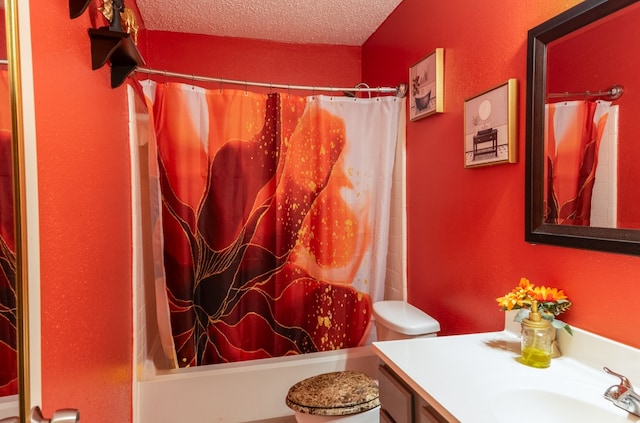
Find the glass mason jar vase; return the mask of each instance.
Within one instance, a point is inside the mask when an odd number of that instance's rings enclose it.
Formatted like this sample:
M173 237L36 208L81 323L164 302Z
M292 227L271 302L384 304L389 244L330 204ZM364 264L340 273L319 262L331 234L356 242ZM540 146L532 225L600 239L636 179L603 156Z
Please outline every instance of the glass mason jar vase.
M554 332L550 322L542 318L537 309L537 302L534 301L529 317L523 320L521 324L521 354L520 361L524 364L532 367L541 368L545 368L550 366L553 353Z

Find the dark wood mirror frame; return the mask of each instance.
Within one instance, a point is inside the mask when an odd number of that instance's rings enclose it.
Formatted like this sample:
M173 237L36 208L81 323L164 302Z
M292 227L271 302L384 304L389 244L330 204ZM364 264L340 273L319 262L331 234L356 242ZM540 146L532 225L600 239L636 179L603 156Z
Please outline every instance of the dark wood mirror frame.
M544 168L545 164L544 149L544 119L546 95L547 70L546 66L547 56L547 44L624 8L640 0L586 0L576 6L537 26L528 32L527 57L526 147L525 176L525 241L535 244L543 244L636 255L640 255L640 230L603 228L550 224L544 222Z

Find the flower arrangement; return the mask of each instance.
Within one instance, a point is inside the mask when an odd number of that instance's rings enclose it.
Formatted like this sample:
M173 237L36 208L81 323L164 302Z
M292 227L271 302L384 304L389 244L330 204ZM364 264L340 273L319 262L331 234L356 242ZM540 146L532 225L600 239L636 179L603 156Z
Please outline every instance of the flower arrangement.
M572 304L562 290L543 286L536 286L530 282L527 278L521 278L518 286L504 296L496 299L502 311L507 311L519 309L520 310L513 320L520 322L528 316L531 307L534 300L538 301L538 311L544 319L549 320L554 328L559 329L564 329L570 334L572 334L571 326L557 319L556 316L568 310Z

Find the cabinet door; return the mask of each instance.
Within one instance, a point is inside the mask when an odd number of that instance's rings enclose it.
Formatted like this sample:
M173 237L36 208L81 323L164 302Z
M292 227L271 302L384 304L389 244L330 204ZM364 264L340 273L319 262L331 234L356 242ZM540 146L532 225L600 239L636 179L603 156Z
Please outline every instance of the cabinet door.
M416 423L449 423L438 411L424 400L420 399L416 405Z
M379 366L379 391L381 407L395 423L413 423L413 393L403 385L390 370L383 366Z
M381 409L380 412L380 422L383 423L395 423L393 420L384 409ZM0 423L2 423L1 420Z

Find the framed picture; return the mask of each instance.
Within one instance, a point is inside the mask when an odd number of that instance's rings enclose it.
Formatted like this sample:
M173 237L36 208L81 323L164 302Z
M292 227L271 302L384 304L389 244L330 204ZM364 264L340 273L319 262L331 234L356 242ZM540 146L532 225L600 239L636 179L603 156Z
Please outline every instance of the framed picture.
M410 120L414 121L435 113L439 113L443 112L443 96L444 48L439 48L409 68L410 94L409 99L410 103Z
M464 104L464 164L465 168L505 163L517 163L517 148L516 144L517 134L516 122L517 116L517 79L509 79L508 81L498 86L466 100Z

